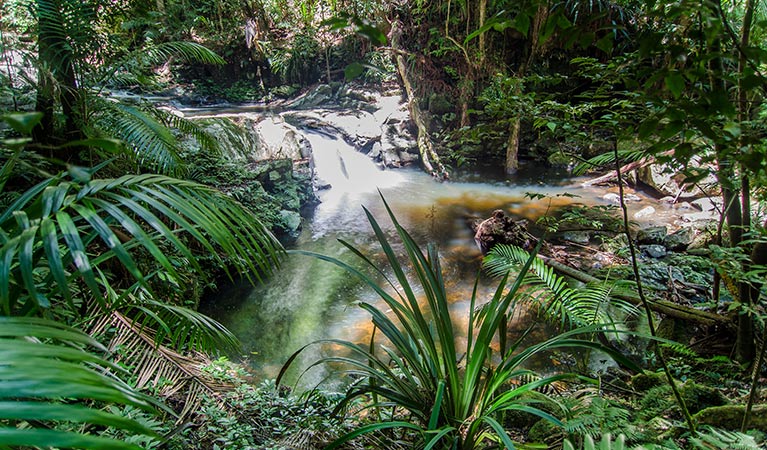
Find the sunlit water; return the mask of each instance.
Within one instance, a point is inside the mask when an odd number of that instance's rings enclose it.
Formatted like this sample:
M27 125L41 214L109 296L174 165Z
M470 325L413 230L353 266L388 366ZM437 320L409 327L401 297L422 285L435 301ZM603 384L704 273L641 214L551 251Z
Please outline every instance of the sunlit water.
M488 217L493 210L501 208L519 218L535 219L573 202L588 204L605 204L599 197L605 192L598 189L586 189L571 180L547 180L545 173L531 174L514 182L437 182L418 169L381 170L366 156L356 151L339 138L314 132L306 134L314 151L315 170L319 178L330 184L331 188L318 192L321 202L303 224L303 230L294 248L335 257L362 269L367 269L337 239L343 239L367 254L378 264L383 264L383 258L377 246L363 208L367 208L392 238L393 232L381 196L385 198L399 221L420 243L433 242L439 246L446 281L453 305L457 337L465 326L471 291L482 258L467 222L472 217ZM361 301L380 304L374 294L352 275L327 262L304 255L290 254L277 273L263 286L238 285L227 288L204 306L204 312L221 321L243 341L244 356L262 377L276 377L283 363L299 348L318 339L337 338L363 343L369 340L372 330L370 319L355 303ZM317 345L304 354L303 364L311 362L330 349ZM328 374L318 368L305 378L304 385L310 386L320 381ZM486 280L480 294L486 296L493 290L492 282ZM532 200L525 193L546 194L546 199ZM649 199L633 208L647 206ZM581 196L574 200L563 193Z

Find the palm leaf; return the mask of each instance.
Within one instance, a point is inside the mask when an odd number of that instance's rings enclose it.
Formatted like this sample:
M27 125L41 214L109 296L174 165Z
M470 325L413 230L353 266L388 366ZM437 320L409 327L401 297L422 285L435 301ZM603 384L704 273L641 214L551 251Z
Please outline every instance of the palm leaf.
M282 249L271 233L237 202L212 189L197 184L157 175L128 175L118 179L92 180L84 184L57 179L46 180L30 190L0 215L0 227L3 231L0 253L0 305L5 314L30 314L36 309L48 309L52 301L62 297L70 302L70 287L74 279L81 279L92 292L93 297L104 304L104 299L98 273L107 261L117 260L140 287L149 288L144 275L135 259L134 253L141 248L163 270L171 276L177 275L174 265L157 243L165 241L195 269L200 270L194 254L185 241L191 240L223 264L222 254L229 256L235 269L254 282L270 272L278 263ZM174 222L174 230L165 224L168 220ZM183 232L187 237L182 240L179 235Z
M134 406L154 414L160 405L153 399L137 392L119 380L107 374L104 370L117 371L121 369L84 348L89 347L104 350L102 346L92 338L74 329L44 319L0 317L0 386L0 418L6 421L0 429L0 446L27 446L98 449L106 448L135 449L139 447L111 439L70 431L47 429L54 423L88 424L118 428L129 433L156 436L154 432L138 422L100 410L97 403L113 403Z
M119 139L126 143L128 152L124 155L138 166L150 168L161 173L182 173L185 169L183 160L180 156L181 148L177 140L168 127L156 119L152 113L144 111L137 107L98 97L91 97L94 111L90 119L90 125L96 129L102 134Z

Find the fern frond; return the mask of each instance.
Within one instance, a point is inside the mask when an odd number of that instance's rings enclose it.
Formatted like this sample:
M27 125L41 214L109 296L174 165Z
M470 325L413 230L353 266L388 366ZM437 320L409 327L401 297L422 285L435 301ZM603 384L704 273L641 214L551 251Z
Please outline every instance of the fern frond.
M577 289L571 288L563 277L556 274L553 268L545 264L543 260L535 259L530 266L530 270L524 281L532 288L525 293L529 299L539 305L545 316L552 320L559 320L562 326L573 326L613 323L608 310L612 306L616 306L622 311L634 314L638 311L635 306L625 301L612 299L612 285L601 283L593 283ZM496 277L506 275L510 270L523 264L530 256L527 252L515 246L501 244L495 246L488 254L482 264L489 275Z

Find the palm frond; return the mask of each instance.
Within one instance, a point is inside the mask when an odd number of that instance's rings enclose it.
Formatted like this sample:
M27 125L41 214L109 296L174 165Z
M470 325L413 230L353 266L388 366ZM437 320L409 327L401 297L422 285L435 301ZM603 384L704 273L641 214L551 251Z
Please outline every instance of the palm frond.
M199 407L204 396L218 398L220 393L233 389L233 386L220 382L201 368L210 364L210 360L202 353L193 353L191 357L184 355L166 346L157 343L162 341L152 329L118 311L113 311L104 315L93 324L89 332L92 336L107 336L109 341L106 347L115 354L114 361L122 366L128 366L135 380L136 389L153 388L163 398L173 398L175 403L181 405L177 412L180 420Z
M91 118L91 125L101 133L121 140L125 142L129 151L127 155L135 164L167 174L182 173L185 169L183 160L180 156L181 148L177 140L169 128L155 118L153 114L136 107L98 97L92 97L91 101L95 104L94 112Z
M88 347L105 350L98 342L77 330L44 319L0 317L0 417L4 422L0 429L0 446L24 447L28 446L43 447L101 449L105 448L126 449L139 449L135 445L79 432L50 428L53 423L108 426L122 429L129 433L156 436L154 432L138 422L99 409L97 405L103 403L130 405L155 414L159 404L151 398L137 392L119 380L107 374L104 370L121 371L118 367L84 348Z
M123 309L118 304L116 309L124 311L125 315L130 318L139 329L151 330L155 337L155 343L180 351L191 351L211 354L221 352L225 353L234 352L240 349L240 342L230 331L217 321L197 311L187 308L152 299L146 292L140 292L139 295L130 294L124 295L120 302L126 305Z
M282 249L270 232L237 202L215 190L198 184L152 174L146 175L127 175L118 179L92 180L83 185L60 178L46 180L29 190L0 215L1 238L0 262L0 306L5 314L30 314L36 309L48 309L52 300L59 298L71 299L69 286L76 278L85 283L95 299L103 304L105 300L97 272L106 261L117 260L125 269L128 275L142 286L148 288L145 278L132 253L140 248L161 268L174 277L177 270L157 243L161 241L168 244L191 264L193 269L200 270L193 253L185 241L190 239L223 265L222 255L227 255L237 271L244 274L252 281L259 280L278 264ZM166 221L174 222L173 229L166 225ZM228 274L233 277L230 268L224 267Z
M195 42L183 41L168 42L161 43L142 49L140 54L135 55L144 58L150 64L160 64L174 58L186 63L193 63L217 65L221 65L227 63L224 59L211 50Z
M199 144L202 150L216 154L221 154L222 148L217 137L215 137L204 128L199 125L195 122L187 119L170 111L158 108L153 108L152 112L158 119L171 128L176 129L184 135L193 137ZM230 150L236 150L239 148L235 147ZM250 150L251 146L246 149Z
M616 160L615 152L608 152L596 156L578 164L572 172L576 175L581 175L590 170L601 168L608 166L613 167ZM649 149L624 149L618 151L618 157L622 164L638 161L653 156Z

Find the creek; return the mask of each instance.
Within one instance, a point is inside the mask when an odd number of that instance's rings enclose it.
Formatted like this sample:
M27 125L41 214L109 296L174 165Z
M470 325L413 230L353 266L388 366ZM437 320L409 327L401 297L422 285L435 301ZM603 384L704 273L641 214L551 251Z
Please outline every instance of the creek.
M540 217L575 202L587 205L605 204L603 188L583 188L578 179L563 177L563 174L526 167L512 180L499 175L476 173L457 174L451 182L440 183L416 168L383 170L367 156L357 151L336 134L320 129L301 129L312 148L316 176L331 186L318 192L321 203L305 215L302 232L291 249L319 253L337 258L364 270L355 256L337 240L344 239L377 262L382 261L363 207L367 208L390 236L394 234L381 197L385 198L399 221L419 243L432 242L438 244L444 274L454 310L456 328L462 327L481 260L468 220L475 217L488 218L494 209L502 209L516 218L527 218L531 224ZM243 343L244 357L261 378L274 378L292 353L304 345L319 339L336 338L363 343L369 341L373 327L366 313L355 304L359 301L380 304L374 293L351 275L334 265L309 256L290 253L275 275L262 285L237 284L223 288L216 296L203 304L202 311L220 321L237 335ZM635 211L652 204L658 210L655 220L666 221L662 204L643 196L641 201L629 206ZM302 354L307 363L313 361L327 348L318 346ZM315 370L304 381L309 387L327 375L322 370ZM479 297L492 291L493 281L485 280ZM545 194L547 198L532 200L525 193ZM564 193L578 196L573 199Z

